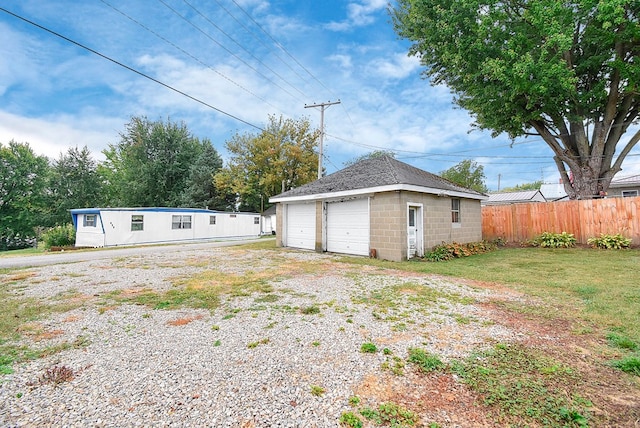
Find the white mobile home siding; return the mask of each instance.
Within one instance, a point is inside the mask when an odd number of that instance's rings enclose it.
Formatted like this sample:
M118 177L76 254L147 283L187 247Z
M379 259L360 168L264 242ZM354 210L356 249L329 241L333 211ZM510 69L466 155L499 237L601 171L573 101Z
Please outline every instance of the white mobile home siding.
M236 213L220 212L201 209L175 208L94 208L70 210L76 229L76 247L96 247L184 241L223 238L260 236L260 215L252 213ZM90 220L88 226L86 220L88 215Z

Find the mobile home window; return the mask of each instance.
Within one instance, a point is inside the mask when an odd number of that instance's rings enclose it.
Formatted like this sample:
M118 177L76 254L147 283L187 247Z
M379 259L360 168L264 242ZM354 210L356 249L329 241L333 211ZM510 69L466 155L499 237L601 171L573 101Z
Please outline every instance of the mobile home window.
M622 196L625 197L634 197L638 196L638 190L629 190L627 191L622 191Z
M189 215L173 215L172 218L172 229L191 229L191 216Z
M259 217L254 217L254 224L260 224L260 220Z
M460 223L460 199L453 199L452 198L451 203L452 223Z
M144 222L143 219L143 215L132 215L131 218L131 231L142 231Z
M83 226L86 227L96 227L96 217L97 217L94 213L93 215L87 214L85 214L83 220Z
M210 216L210 225L215 225L216 223L216 216Z

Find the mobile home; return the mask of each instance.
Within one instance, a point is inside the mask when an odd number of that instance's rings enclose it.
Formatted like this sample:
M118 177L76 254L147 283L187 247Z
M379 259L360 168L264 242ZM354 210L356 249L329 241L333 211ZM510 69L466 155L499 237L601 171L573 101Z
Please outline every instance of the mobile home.
M235 213L189 208L92 208L72 209L71 214L76 233L76 247L105 247L127 245L239 237L258 237L261 231L260 214L252 213Z

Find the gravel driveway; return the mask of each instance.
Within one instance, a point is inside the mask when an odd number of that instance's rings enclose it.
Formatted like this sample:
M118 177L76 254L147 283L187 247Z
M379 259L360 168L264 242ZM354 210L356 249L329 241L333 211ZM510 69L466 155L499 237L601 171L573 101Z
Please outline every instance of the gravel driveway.
M63 343L74 344L61 352L14 366L15 373L4 376L0 385L0 426L97 426L336 427L343 412L353 411L349 398L358 395L361 406L379 406L379 397L363 393L373 379L381 379L394 366L409 374L411 366L400 368L410 347L420 347L446 360L463 357L496 341L512 339L515 333L486 320L476 304L496 297L493 291L477 289L433 277L340 263L335 256L286 250L252 250L233 248L184 248L170 252L57 265L20 270L20 280L8 273L0 276L0 283L22 296L40 299L43 304L69 302L75 308L23 326L21 341L37 350ZM202 309L188 300L176 310L133 303L136 296L216 287L231 278L237 282L221 295L216 310ZM379 352L363 353L360 346L367 341L376 344ZM243 291L242 278L260 286ZM65 369L70 375L68 381L55 382ZM411 383L411 376L393 376L401 382ZM440 420L446 422L452 416L444 414Z

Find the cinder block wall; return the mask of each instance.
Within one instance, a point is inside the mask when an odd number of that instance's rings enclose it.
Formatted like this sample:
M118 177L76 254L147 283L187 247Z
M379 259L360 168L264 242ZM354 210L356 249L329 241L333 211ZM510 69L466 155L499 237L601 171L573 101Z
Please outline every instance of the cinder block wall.
M406 245L401 245L402 242L406 242L406 204L402 204L402 195L400 191L375 194L370 200L370 248L376 250L378 258L387 260L400 261L406 258Z
M451 198L404 191L378 193L371 198L370 209L371 218L370 229L371 233L370 248L376 249L378 258L395 261L407 260L407 205L412 204L421 204L423 208L423 240L425 253L430 251L433 246L446 242L457 242L462 243L473 242L482 240L481 206L480 201L461 198L460 209L460 224L452 224L451 207Z

